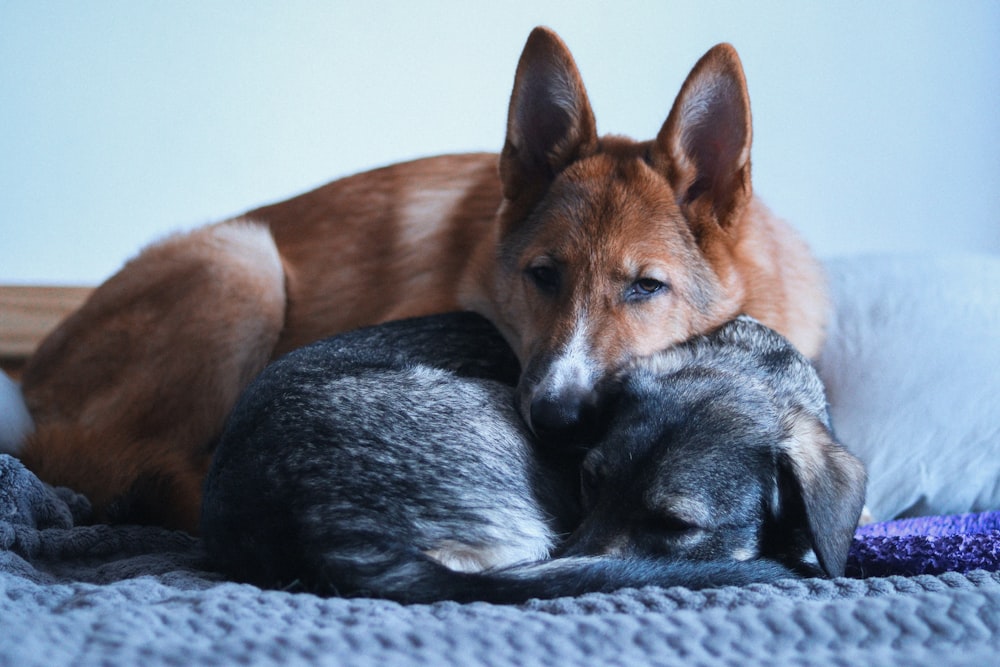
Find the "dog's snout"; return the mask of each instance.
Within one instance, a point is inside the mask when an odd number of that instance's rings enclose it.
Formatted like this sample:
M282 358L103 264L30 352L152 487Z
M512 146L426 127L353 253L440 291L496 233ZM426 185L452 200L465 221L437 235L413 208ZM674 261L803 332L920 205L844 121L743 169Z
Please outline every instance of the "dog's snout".
M547 445L561 445L573 442L590 423L596 412L598 400L597 386L604 374L606 365L595 352L589 337L589 324L583 319L572 328L567 340L555 346L555 351L536 354L530 361L522 374L519 386L519 409L534 433Z
M569 391L561 394L536 396L531 402L530 409L530 420L533 431L540 437L544 439L555 436L567 434L579 428L590 420L595 409L595 402L591 392L577 391Z

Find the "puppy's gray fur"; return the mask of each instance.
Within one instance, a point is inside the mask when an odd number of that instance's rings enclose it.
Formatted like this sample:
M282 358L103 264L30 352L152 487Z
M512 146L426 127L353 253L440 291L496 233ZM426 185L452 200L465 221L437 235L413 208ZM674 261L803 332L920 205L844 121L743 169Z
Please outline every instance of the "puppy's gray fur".
M513 406L518 364L492 325L469 313L407 320L349 333L300 349L268 367L246 392L228 422L207 480L201 527L207 548L220 567L238 577L273 587L294 584L325 594L380 596L413 603L444 599L510 602L651 584L698 587L766 581L809 570L812 551L826 574L840 574L864 489L864 471L830 436L821 385L807 362L775 333L746 318L637 364L623 374L608 429L584 458L582 486L577 462L549 461L539 454Z
M823 385L810 362L781 336L748 317L740 317L714 332L639 361L623 371L608 430L602 442L587 454L581 468L586 518L562 548L562 554L593 553L624 554L662 551L697 559L733 558L744 561L762 556L773 557L802 573L843 574L848 548L864 502L865 474L861 463L833 440Z

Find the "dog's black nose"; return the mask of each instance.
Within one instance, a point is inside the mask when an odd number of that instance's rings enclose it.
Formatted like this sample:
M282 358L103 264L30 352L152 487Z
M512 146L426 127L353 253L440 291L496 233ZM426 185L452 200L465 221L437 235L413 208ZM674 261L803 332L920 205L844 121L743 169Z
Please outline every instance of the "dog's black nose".
M569 435L589 420L594 407L592 401L586 400L585 396L563 395L561 396L545 396L537 397L531 402L530 415L532 430L543 440Z

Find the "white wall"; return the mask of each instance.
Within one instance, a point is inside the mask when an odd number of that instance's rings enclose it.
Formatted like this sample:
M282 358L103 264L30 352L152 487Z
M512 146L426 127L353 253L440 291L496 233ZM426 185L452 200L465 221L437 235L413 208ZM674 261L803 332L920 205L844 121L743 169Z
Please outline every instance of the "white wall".
M17 0L0 3L0 282L98 283L143 245L172 231L219 219L364 168L419 155L499 148L516 60L531 26L544 23L558 30L576 55L602 130L646 138L657 132L686 73L704 51L718 41L732 41L744 58L755 116L754 168L757 192L805 233L821 256L870 251L1000 250L1000 2L950 2L579 2L222 2L68 2Z

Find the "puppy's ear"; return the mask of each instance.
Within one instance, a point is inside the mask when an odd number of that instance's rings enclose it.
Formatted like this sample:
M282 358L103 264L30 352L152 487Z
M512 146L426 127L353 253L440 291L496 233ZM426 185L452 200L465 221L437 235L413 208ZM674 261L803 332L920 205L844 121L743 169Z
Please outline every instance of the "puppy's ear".
M749 99L741 62L734 48L727 44L720 44L708 51L695 66L684 83L669 115L656 138L652 154L654 166L669 179L681 208L692 213L691 218L700 219L707 215L725 228L738 217L752 196L750 169L750 153L752 129Z
M500 173L505 199L515 200L530 186L545 186L572 161L596 149L597 139L595 119L583 84L571 54L559 37L549 29L538 27L530 34L519 61L509 107L506 142L500 157Z
M866 474L862 463L834 440L829 430L813 416L804 411L796 410L786 420L787 435L780 446L779 459L792 478L790 486L797 498L781 500L782 504L798 505L804 514L804 522L809 544L815 553L821 568L829 577L843 576L849 548L865 501Z

